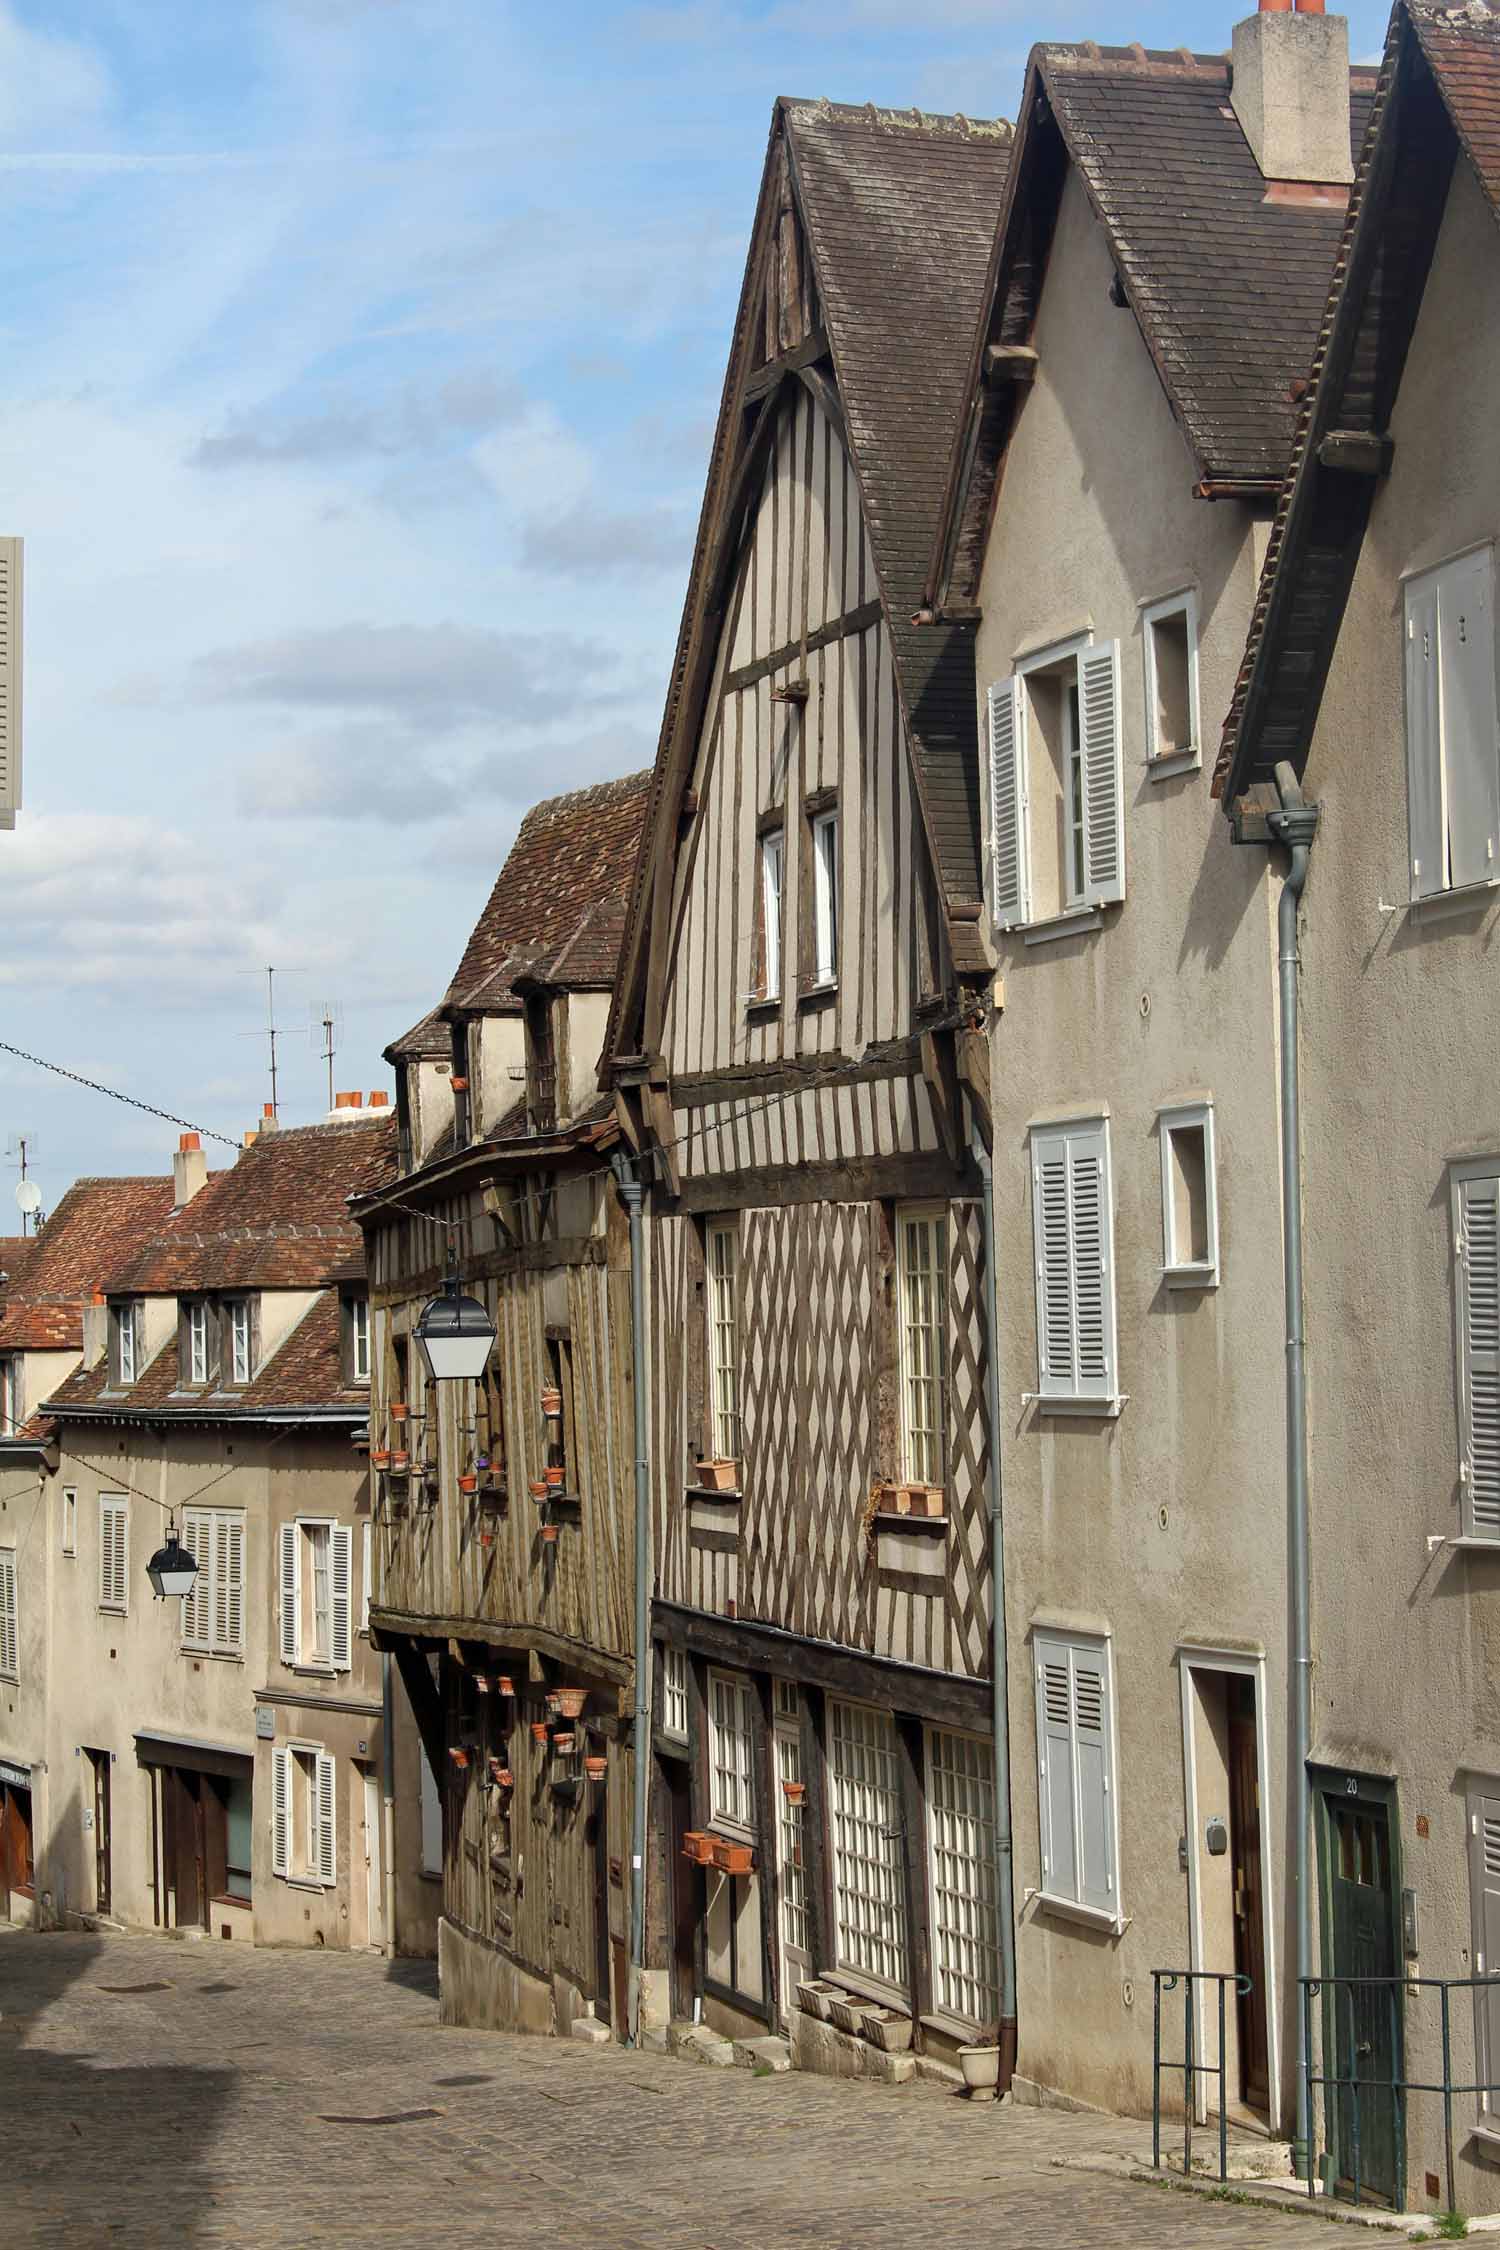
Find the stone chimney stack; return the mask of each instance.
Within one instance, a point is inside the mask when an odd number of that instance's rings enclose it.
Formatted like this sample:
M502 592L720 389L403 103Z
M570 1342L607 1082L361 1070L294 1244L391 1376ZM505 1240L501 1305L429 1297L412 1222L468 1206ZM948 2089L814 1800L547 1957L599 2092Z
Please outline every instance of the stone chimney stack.
M207 1163L198 1132L191 1131L181 1134L178 1149L173 1158L174 1208L180 1210L200 1191L207 1181Z
M1263 177L1269 182L1351 185L1349 56L1347 18L1323 13L1323 0L1304 0L1293 10L1289 0L1260 0L1258 11L1233 27L1231 102Z

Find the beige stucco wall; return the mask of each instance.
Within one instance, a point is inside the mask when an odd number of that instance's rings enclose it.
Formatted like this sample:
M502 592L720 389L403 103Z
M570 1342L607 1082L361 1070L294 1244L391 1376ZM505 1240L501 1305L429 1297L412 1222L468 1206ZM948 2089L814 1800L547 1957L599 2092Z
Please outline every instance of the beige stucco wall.
M997 940L1005 1005L993 1031L994 1145L1018 1909L1019 2072L1089 2102L1141 2112L1151 2102L1151 1970L1189 1959L1188 1886L1177 1857L1186 1816L1178 1648L1187 1641L1266 1650L1277 1956L1286 1960L1280 1856L1284 1786L1285 1609L1282 1538L1280 1283L1271 887L1263 853L1233 849L1203 769L1165 780L1147 773L1139 606L1191 586L1199 597L1201 737L1216 744L1248 622L1260 533L1240 506L1192 499L1196 470L1130 312L1111 307L1108 247L1073 175L1066 184L1035 337L1040 367L1011 444L982 582L978 656L981 738L985 689L1027 651L1086 631L1121 642L1127 890L1099 930L1028 946L1018 931ZM1110 1117L1119 1382L1128 1399L1117 1420L1071 1418L1022 1403L1038 1380L1028 1122L1103 1108ZM1112 1634L1119 1752L1121 1936L1082 1925L1034 1901L1040 1874L1031 1630L1040 1619ZM1222 1283L1215 1291L1164 1289L1158 1109L1197 1092L1213 1095ZM1208 1913L1203 1966L1230 1968Z
M477 1100L474 1117L475 1133L484 1133L494 1126L525 1095L525 1036L524 1015L518 1013L486 1016L471 1031L471 1056L477 1046L479 1059L479 1085L471 1088L471 1109Z
M1458 1156L1500 1153L1495 893L1464 909L1409 909L1401 576L1500 534L1500 417L1485 407L1500 387L1500 234L1461 156L1394 416L1394 469L1375 502L1312 744L1306 785L1323 809L1305 897L1302 1073L1310 1390L1314 1753L1333 1764L1396 1778L1403 1881L1417 1892L1423 1974L1470 1974L1465 1771L1500 1777L1500 1556L1429 1548L1429 1538L1460 1531L1449 1165ZM1441 2164L1440 2120L1415 2110L1408 2165L1414 2189ZM1470 2212L1500 2207L1500 2174L1465 2162L1458 2201ZM1433 2064L1436 2044L1419 2029L1433 2008L1407 2004L1411 2054ZM1469 2064L1470 2017L1455 2006L1455 2046Z
M566 996L569 1084L559 1088L560 1113L570 1118L584 1111L598 1094L597 1073L607 1028L612 995L607 992L573 992Z

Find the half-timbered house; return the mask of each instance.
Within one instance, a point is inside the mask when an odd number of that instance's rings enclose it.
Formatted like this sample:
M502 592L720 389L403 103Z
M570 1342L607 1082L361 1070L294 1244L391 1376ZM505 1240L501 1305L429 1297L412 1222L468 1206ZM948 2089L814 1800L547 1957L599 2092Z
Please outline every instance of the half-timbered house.
M786 2027L805 2066L890 2068L884 2042L945 2047L992 2031L1000 2013L990 1511L983 1203L988 963L978 939L980 884L971 637L913 624L1011 139L1007 125L784 99L776 107L669 696L603 1075L651 1188L652 1451L656 1542L652 1944L678 2015L745 2038ZM837 2054L820 1999L853 2027Z

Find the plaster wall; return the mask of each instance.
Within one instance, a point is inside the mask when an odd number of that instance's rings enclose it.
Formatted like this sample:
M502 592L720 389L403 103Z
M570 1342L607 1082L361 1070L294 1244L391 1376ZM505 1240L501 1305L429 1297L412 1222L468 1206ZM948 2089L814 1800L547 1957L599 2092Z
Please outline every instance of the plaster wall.
M525 1093L525 1017L519 1012L484 1016L477 1024L471 1046L477 1046L479 1066L478 1108L475 1131L482 1134L492 1128Z
M80 1365L81 1353L77 1350L49 1351L29 1350L19 1355L21 1363L21 1390L20 1419L24 1423Z
M454 1109L450 1064L423 1060L408 1065L408 1083L414 1165L419 1166L427 1160L436 1144L452 1121Z
M0 1465L0 1547L14 1550L17 1586L17 1663L15 1679L0 1679L0 1762L32 1770L33 1857L38 1920L46 1921L50 1877L44 1844L48 1786L47 1747L48 1674L47 1620L56 1535L49 1499L57 1481L48 1479L36 1463ZM5 1909L5 1893L0 1889L0 1913Z
M1040 2085L1106 2108L1143 2112L1151 2100L1151 1969L1189 1960L1188 1885L1177 1854L1186 1819L1178 1647L1188 1642L1266 1651L1276 1959L1284 1964L1285 1620L1279 1214L1272 886L1264 853L1233 849L1203 767L1165 779L1148 770L1141 606L1191 587L1199 606L1200 742L1216 745L1248 624L1262 533L1241 506L1193 499L1197 471L1131 313L1110 304L1111 255L1075 175L1067 178L1034 338L1040 365L1012 438L983 574L977 646L980 740L986 740L984 692L1028 652L1085 632L1121 643L1126 900L1103 909L1103 927L1029 944L1018 930L996 938L1003 1007L993 1025L994 1152L1014 1777L1020 2074ZM1068 1115L1109 1114L1119 1386L1127 1398L1116 1419L1042 1412L1022 1396L1039 1387L1028 1126ZM1039 1622L1110 1633L1118 1736L1119 1931L1090 1926L1041 1903L1032 1632ZM1214 1103L1221 1282L1217 1288L1165 1288L1158 1110L1205 1093ZM1206 1968L1232 1968L1217 1938Z
M566 996L567 1020L568 1086L559 1089L560 1112L571 1119L586 1109L598 1093L597 1072L607 1028L611 997L609 991L597 992L572 992Z

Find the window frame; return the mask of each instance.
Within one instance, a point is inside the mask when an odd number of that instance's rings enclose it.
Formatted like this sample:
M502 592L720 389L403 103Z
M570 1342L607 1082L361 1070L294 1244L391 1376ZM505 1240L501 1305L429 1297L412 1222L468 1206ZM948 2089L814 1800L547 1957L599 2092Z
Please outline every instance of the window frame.
M756 974L749 1004L753 1007L771 1006L783 998L785 979L785 906L787 865L785 816L779 813L758 831L756 838Z
M1000 1939L996 1885L993 1744L989 1737L960 1730L925 1724L923 1731L926 1790L928 1905L931 1930L931 1989L935 2012L958 2025L988 2027L1000 2014ZM953 1885L948 1894L969 1904L976 1926L966 1931L944 1922L940 1863L946 1850L953 1859L977 1870L977 1879L962 1889ZM940 1775L950 1775L975 1783L981 1808L976 1814L941 1803ZM946 1810L953 1819L971 1819L978 1833L974 1851L968 1855L940 1841L940 1816ZM977 1970L966 1975L944 1961L944 1940L957 1947L966 1945L983 1957ZM949 1974L979 1987L979 2005L973 2010L957 2004L943 1982ZM976 1754L979 1766L988 1758L988 1773L959 1771L958 1761L948 1762L942 1751L951 1745ZM977 1925L986 1916L992 1925L988 1939Z
M128 1615L130 1524L129 1494L102 1491L98 1496L97 1517L99 1544L97 1583L97 1607L100 1612L111 1615ZM117 1516L124 1526L120 1536L122 1559L120 1597L114 1600L114 1541L112 1536L106 1541L105 1524Z
M277 1596L276 1645L278 1659L287 1670L324 1678L337 1677L353 1669L355 1637L353 1525L326 1514L300 1514L284 1520L278 1527L276 1549ZM329 1653L326 1659L315 1655L314 1628L315 1578L308 1534L316 1531L326 1532L329 1629ZM344 1580L341 1622L339 1581L341 1568ZM290 1636L287 1629L289 1609L293 1627Z
M1220 1281L1220 1245L1218 1219L1216 1127L1212 1097L1166 1105L1158 1111L1158 1135L1162 1193L1163 1245L1162 1279L1169 1288L1216 1288ZM1202 1261L1176 1255L1176 1200L1173 1191L1173 1166L1172 1133L1185 1127L1200 1127L1203 1133L1207 1255Z
M1496 620L1495 540L1487 539L1460 550L1427 567L1402 575L1403 719L1407 774L1409 903L1415 907L1452 897L1481 895L1500 886L1500 835L1489 837L1488 872L1455 882L1447 816L1453 772L1447 731L1443 679L1441 619L1444 581L1454 579L1464 565L1483 561L1486 571L1484 599L1489 621L1491 726L1488 774L1492 811L1500 826L1500 687L1497 683L1500 643ZM1436 686L1437 720L1432 753L1436 760L1435 808L1441 832L1438 854L1440 880L1430 881L1422 863L1419 804L1424 792L1416 724L1417 702L1412 654L1415 604L1430 593L1438 635Z
M840 860L841 834L838 806L834 805L813 812L810 818L811 978L808 990L815 993L836 990L839 978L839 923L841 903Z
M1009 672L992 682L987 694L986 788L988 795L986 891L991 920L996 931L1020 930L1029 944L1101 924L1104 906L1122 903L1126 893L1121 654L1119 639L1100 640L1091 627L1014 657ZM1032 832L1032 679L1038 675L1056 675L1062 692L1062 758L1065 846L1057 874L1057 904L1038 914L1035 894L1037 861ZM1008 695L1010 716L1011 810L1015 825L1017 899L1015 912L1000 910L996 873L1001 833L996 771L998 698ZM1112 803L1090 810L1095 791L1088 767L1089 667L1108 668ZM1102 814L1112 837L1113 873L1095 874L1094 820Z
M371 1380L371 1327L369 1299L367 1295L351 1294L349 1300L350 1371L352 1384L357 1387L369 1387Z
M754 1842L757 1803L755 1718L758 1701L750 1676L712 1667L708 1676L708 1732L707 1755L711 1828ZM720 1717L719 1703L721 1691L737 1705L738 1723L727 1729ZM726 1806L720 1789L724 1774L733 1776L734 1800ZM720 1759L721 1742L726 1742L732 1756L728 1762ZM743 1745L743 1760L737 1755Z
M12 1545L0 1546L0 1678L19 1687L19 1574L16 1548Z
M24 1375L23 1354L18 1351L0 1357L0 1420L3 1424L3 1436L15 1437L24 1426Z
M141 1373L141 1350L143 1339L142 1301L137 1297L118 1301L112 1308L114 1375L116 1387L123 1389L133 1388Z
M670 1741L686 1743L689 1737L689 1717L690 1699L688 1659L686 1649L677 1643L662 1642L662 1695L659 1725L662 1733Z
M706 1221L704 1233L709 1391L709 1435L713 1458L737 1462L741 1459L739 1231L735 1218L719 1218ZM728 1244L728 1274L715 1266L718 1247ZM727 1366L721 1356L726 1329L731 1350ZM725 1290L730 1304L727 1319L722 1309ZM733 1403L725 1405L721 1394L728 1396Z
M243 1662L245 1654L246 1558L247 1525L245 1508L184 1507L183 1516L183 1539L199 1568L192 1593L181 1598L179 1646L182 1653ZM228 1542L238 1535L239 1557L239 1630L236 1636L227 1629L221 1639L218 1629L220 1584L220 1531ZM206 1605L207 1632L200 1637L190 1630L190 1617L200 1602ZM207 1551L200 1554L194 1542L199 1527ZM228 1550L223 1558L228 1566Z
M890 1826L904 1834L905 1823L900 1784L900 1741L892 1712L832 1695L827 1698L829 1750L826 1789L830 1883L833 1907L831 1941L835 1969L906 2000L908 1996L912 1940L905 1889L905 1854L900 1841L886 1857L840 1851L840 1822L861 1828L881 1843L891 1844ZM891 1891L886 1907L890 1928L857 1927L858 1909L876 1900L873 1888L859 1889L846 1879L850 1863L882 1881ZM889 1761L894 1771L878 1781L840 1771L839 1748L855 1741L862 1727L884 1738L877 1741L868 1734L855 1746ZM876 1791L886 1809L848 1805L849 1789ZM841 1940L846 1924L863 1944L846 1952ZM871 1955L883 1947L888 1966L871 1965Z
M1470 1343L1468 1243L1464 1189L1471 1181L1494 1182L1497 1237L1500 1233L1500 1157L1484 1156L1458 1161L1450 1166L1450 1234L1453 1276L1452 1289L1458 1443L1457 1474L1461 1497L1461 1536L1465 1541L1490 1547L1500 1545L1500 1521L1480 1525L1476 1513L1473 1429L1473 1383L1470 1368ZM1493 1371L1500 1389L1500 1369ZM1497 1239L1497 1265L1500 1261L1500 1243Z
M237 1389L248 1387L254 1378L254 1357L251 1300L244 1295L226 1299L224 1308L229 1334L229 1385Z
M1110 1631L1090 1632L1038 1623L1032 1631L1032 1664L1037 1750L1039 1859L1037 1897L1048 1909L1120 1933L1126 1924L1121 1895L1119 1790L1118 1701ZM1107 1886L1114 1902L1107 1906L1085 1898L1086 1881L1080 1853L1083 1805L1079 1772L1076 1673L1076 1660L1081 1653L1096 1660L1104 1698L1099 1750L1102 1760L1103 1832L1107 1861ZM1044 1668L1047 1650L1066 1653L1068 1664L1070 1767L1073 1858L1071 1891L1060 1886L1048 1861L1055 1855L1049 1805Z
M210 1381L211 1361L209 1342L209 1306L204 1298L189 1298L183 1307L188 1349L187 1381L192 1386L206 1385Z
M1202 769L1202 735L1199 651L1199 608L1197 587L1188 587L1143 605L1140 612L1144 698L1146 768L1155 780ZM1157 749L1157 668L1154 628L1170 617L1184 616L1187 642L1187 693L1191 743L1185 748L1165 752Z
M948 1290L949 1212L946 1202L899 1204L895 1212L897 1262L897 1339L901 1480L946 1492L948 1479L948 1450L950 1438L948 1389L949 1371ZM912 1272L909 1262L907 1227L926 1227L936 1230L936 1249L932 1271L936 1302L931 1332L936 1336L936 1370L916 1377L911 1367L907 1291ZM918 1433L912 1419L911 1385L916 1380L934 1387L939 1418L935 1429L920 1433L923 1441L937 1440L937 1477L926 1475L918 1467Z
M336 1887L338 1862L338 1761L323 1744L295 1737L272 1748L272 1873L294 1888L324 1890ZM308 1844L306 1864L294 1864L298 1819L292 1791L305 1789L307 1793L306 1829ZM325 1779L329 1798L326 1822L323 1810ZM277 1837L278 1820L284 1826L284 1837ZM279 1812L277 1797L284 1798Z
M1484 1906L1485 1883L1486 1807L1494 1807L1496 1816L1500 1816L1500 1778L1488 1773L1471 1773L1465 1790L1466 1852L1472 1954L1476 1976L1495 1980L1493 1985L1477 1985L1474 1990L1476 2079L1500 2085L1500 1980L1494 1956L1486 1942ZM1473 2095L1478 2120L1488 2132L1495 2132L1500 2096L1495 2107L1482 2082Z
M68 1486L61 1489L61 1552L64 1557L77 1559L77 1486Z
M1037 1350L1037 1389L1026 1398L1043 1412L1116 1416L1127 1400L1120 1387L1111 1136L1108 1109L1102 1107L1064 1117L1033 1120L1028 1129L1032 1208ZM1101 1259L1104 1371L1096 1387L1083 1387L1079 1377L1077 1319L1079 1273L1074 1256L1073 1160L1069 1154L1065 1170L1069 1251L1069 1320L1074 1363L1072 1388L1061 1388L1047 1368L1048 1305L1046 1267L1046 1214L1043 1202L1039 1145L1049 1139L1060 1139L1067 1145L1097 1137L1101 1153Z

